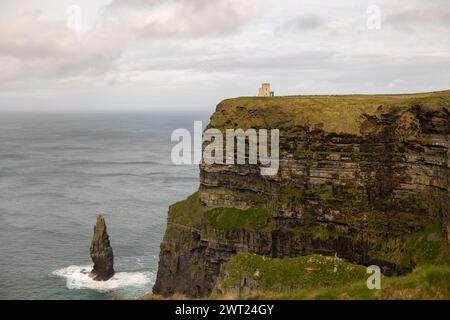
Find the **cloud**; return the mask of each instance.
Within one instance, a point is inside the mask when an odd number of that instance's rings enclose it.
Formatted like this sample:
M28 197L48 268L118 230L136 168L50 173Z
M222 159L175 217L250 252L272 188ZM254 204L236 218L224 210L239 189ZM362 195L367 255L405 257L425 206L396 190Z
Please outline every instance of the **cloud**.
M323 0L122 0L93 0L79 1L86 23L80 33L69 30L66 25L65 3L55 9L55 1L47 0L36 11L29 1L16 0L21 13L9 11L11 6L4 6L0 12L0 107L31 104L56 108L70 104L74 108L92 104L120 108L119 103L152 106L214 105L219 100L230 96L254 94L259 82L270 81L278 94L424 91L430 89L445 89L450 81L450 75L444 71L450 64L449 12L450 6L449 0L410 0L407 4L399 1L379 0L382 22L380 30L370 30L367 26L367 8L373 1L349 0L334 2Z
M85 27L82 33L77 33L67 28L66 15L61 15L59 19L48 19L41 10L37 10L3 18L0 24L0 81L25 81L29 79L54 79L66 80L72 78L98 77L102 76L124 78L123 73L135 70L137 65L143 65L141 61L130 61L130 57L139 57L139 50L144 50L144 62L149 57L157 61L162 48L170 47L175 40L186 38L195 41L209 40L239 33L244 26L263 14L263 8L268 4L267 0L248 0L243 3L239 0L173 0L169 1L157 0L114 0L110 4L100 7L95 22L89 27ZM178 56L189 50L184 44L178 45Z
M450 2L446 0L425 1L413 0L405 3L400 6L386 6L385 19L385 23L389 26L401 28L410 30L415 29L421 29L431 27L442 27L448 29L450 28Z
M316 14L306 14L308 15L299 16L287 21L277 28L276 29L276 33L289 32L304 32L306 31L320 28L326 25L325 21Z
M67 28L65 20L48 20L42 19L42 14L38 10L8 19L1 20L0 26L0 65L2 65L0 76L0 81L24 81L28 79L62 78L84 76L88 75L95 76L111 72L115 69L117 60L121 56L126 42L118 42L116 36L112 38L102 33L92 33L86 36L82 36L71 31Z
M136 0L132 1L116 0L104 9L112 15L121 16L122 20L132 27L135 33L141 36L151 38L160 37L196 37L215 37L231 35L239 32L248 24L265 13L269 6L269 1L265 0L173 0L169 1L157 0Z

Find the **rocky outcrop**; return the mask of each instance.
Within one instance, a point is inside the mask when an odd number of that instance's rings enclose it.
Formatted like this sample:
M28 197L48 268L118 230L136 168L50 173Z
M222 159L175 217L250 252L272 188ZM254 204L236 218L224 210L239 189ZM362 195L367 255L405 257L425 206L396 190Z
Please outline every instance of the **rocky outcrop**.
M110 279L114 274L114 268L113 266L114 262L113 251L110 243L106 225L104 217L102 215L98 215L96 224L94 227L94 233L90 249L90 254L91 258L94 263L94 266L91 274L96 281L105 281Z
M291 258L310 254L335 255L354 263L365 265L378 264L386 274L402 274L412 269L416 262L409 245L416 235L432 225L441 228L444 237L448 237L449 228L450 106L450 91L425 94L396 96L334 96L255 98L241 98L226 100L219 104L209 126L223 130L227 128L280 128L280 167L277 176L262 176L258 165L201 165L199 193L195 196L171 207L165 236L161 245L159 268L154 292L163 295L178 293L194 296L210 295L223 271L225 263L238 252L247 252L275 258Z

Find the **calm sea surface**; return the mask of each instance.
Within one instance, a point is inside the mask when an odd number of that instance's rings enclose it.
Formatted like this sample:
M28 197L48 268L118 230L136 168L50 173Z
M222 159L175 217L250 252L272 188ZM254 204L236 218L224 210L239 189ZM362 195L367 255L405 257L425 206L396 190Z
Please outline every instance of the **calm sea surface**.
M209 114L89 113L0 113L0 299L106 299L115 296L135 297L150 291L154 283L158 261L159 247L165 228L168 206L194 192L198 186L198 166L172 166L170 159L171 146L170 135L175 128L187 128L192 132L193 120L202 120L206 124ZM116 276L108 282L100 283L91 280L82 270L91 268L89 250L93 227L97 214L105 215L111 242L114 251Z

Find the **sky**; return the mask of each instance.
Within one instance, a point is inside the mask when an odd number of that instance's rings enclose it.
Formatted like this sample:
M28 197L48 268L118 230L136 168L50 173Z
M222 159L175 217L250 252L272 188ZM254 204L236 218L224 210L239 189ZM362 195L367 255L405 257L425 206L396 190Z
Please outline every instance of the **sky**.
M121 111L144 110L212 110L224 98L256 95L261 82L270 82L276 95L421 92L450 89L450 0L438 0L212 0L0 0L0 111L23 110L108 110Z

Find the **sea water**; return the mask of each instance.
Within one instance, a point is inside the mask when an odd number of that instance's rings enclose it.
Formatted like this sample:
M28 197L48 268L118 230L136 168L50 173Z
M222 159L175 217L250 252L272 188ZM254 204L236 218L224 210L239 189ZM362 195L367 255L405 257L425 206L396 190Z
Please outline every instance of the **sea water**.
M159 246L165 229L168 206L188 196L198 188L198 166L176 166L171 163L171 132L178 128L192 128L194 119L207 123L208 114L142 113L23 113L0 113L0 299L105 299L116 297L134 298L151 291L155 280L158 262ZM112 246L114 251L116 275L110 280L105 282L92 281L88 273L92 265L89 255L89 249L97 214L105 216Z

